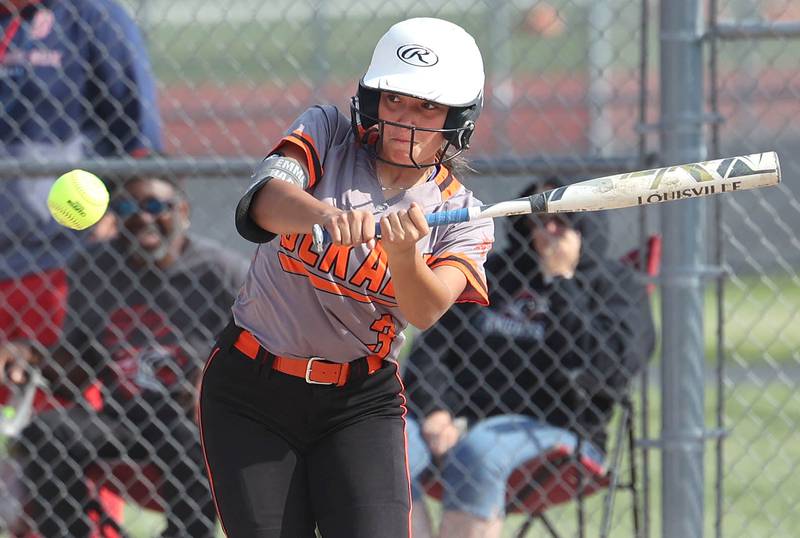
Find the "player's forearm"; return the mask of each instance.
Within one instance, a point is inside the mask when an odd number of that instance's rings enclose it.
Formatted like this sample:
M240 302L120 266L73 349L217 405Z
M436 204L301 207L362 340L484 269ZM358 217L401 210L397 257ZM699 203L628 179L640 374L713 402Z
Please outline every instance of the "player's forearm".
M454 300L453 294L446 284L426 265L422 258L415 250L414 255L390 257L388 263L392 276L392 281L398 305L409 323L422 330L429 328L450 308Z
M336 208L316 199L296 186L280 180L272 180L262 187L255 196L250 211L251 218L263 229L276 234L303 233L310 233L313 224L320 223L327 217L342 212Z

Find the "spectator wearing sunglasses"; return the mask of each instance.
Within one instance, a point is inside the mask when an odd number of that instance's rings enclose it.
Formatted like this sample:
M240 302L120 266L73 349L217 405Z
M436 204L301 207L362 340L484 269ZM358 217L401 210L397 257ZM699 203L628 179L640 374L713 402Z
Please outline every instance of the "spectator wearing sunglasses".
M120 249L128 255L131 263L140 265L150 263L160 267L169 266L179 254L187 240L186 232L189 226L189 211L188 204L182 190L177 183L139 181L130 184L111 200L110 208L117 219L120 232L117 242Z
M100 381L103 404L99 412L79 404L69 409L40 413L24 431L15 448L29 484L36 485L29 504L36 531L43 536L88 537L91 522L81 509L91 505L83 471L92 463L120 460L157 465L164 480L153 488L160 496L168 519L164 537L212 538L215 534L215 512L204 471L204 466L194 414L195 385L209 349L230 317L230 307L248 268L245 260L217 244L188 235L190 208L180 183L160 177L130 177L112 193L111 208L118 220L119 236L76 257L68 270L70 280L67 316L63 341L42 361L44 374L56 394L82 393L90 383Z
M633 274L633 269L607 257L608 231L603 214L578 213L539 217L523 215L510 219L512 228L506 250L490 255L486 265L490 294L490 308L456 305L433 327L416 339L404 371L410 410L408 449L415 498L422 496L418 479L431 460L437 461L444 492L440 538L499 538L503 527L507 481L513 470L555 444L576 447L578 436L585 440L582 453L597 461L604 461L608 426L615 405L625 393L632 377L643 368L654 347L654 331L645 284ZM520 197L563 185L555 178L526 188ZM430 531L420 516L415 535L424 538Z
M161 121L156 100L155 84L147 50L139 28L126 9L113 0L0 0L0 159L16 159L29 162L75 162L94 157L142 157L162 149ZM72 255L86 247L86 243L112 233L105 218L91 230L75 232L57 224L47 211L46 198L54 177L25 175L0 181L0 364L11 354L21 354L32 345L53 346L60 334L67 292L65 266ZM20 371L10 376L13 383L25 381ZM4 369L0 369L0 385L6 382ZM5 398L4 389L0 386L0 402Z

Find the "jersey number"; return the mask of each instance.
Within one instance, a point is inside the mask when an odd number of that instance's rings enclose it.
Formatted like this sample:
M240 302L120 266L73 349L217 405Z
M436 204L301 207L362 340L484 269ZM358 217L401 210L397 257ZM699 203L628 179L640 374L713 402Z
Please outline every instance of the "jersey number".
M382 359L389 355L392 343L395 339L396 333L393 317L388 314L384 314L370 325L370 329L377 333L376 338L377 342L369 347L371 351Z

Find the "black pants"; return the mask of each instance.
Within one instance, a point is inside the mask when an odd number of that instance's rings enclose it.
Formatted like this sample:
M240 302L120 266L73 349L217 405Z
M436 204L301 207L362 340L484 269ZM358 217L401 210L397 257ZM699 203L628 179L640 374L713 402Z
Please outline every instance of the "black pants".
M215 510L208 486L197 427L184 413L168 405L159 409L148 408L149 413L135 413L127 416L105 415L78 406L41 413L25 430L15 449L22 461L27 486L31 488L28 506L36 531L45 538L65 537L79 538L88 536L92 527L86 511L95 504L86 485L84 470L92 463L129 458L134 461L157 465L163 478L153 495L160 497L167 519L167 526L162 536L173 537L211 538L215 536Z
M231 346L238 332L229 328L223 333L204 373L201 391L201 434L211 482L223 529L230 538L313 538L316 524L324 538L409 538L410 495L405 440L404 401L396 365L388 361L377 373L341 387L306 384L305 380L272 370L264 361L250 359Z

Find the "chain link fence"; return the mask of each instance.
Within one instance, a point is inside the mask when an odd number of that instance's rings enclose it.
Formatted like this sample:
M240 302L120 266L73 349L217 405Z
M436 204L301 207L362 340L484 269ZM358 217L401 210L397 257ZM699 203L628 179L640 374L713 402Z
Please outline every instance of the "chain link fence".
M161 533L172 498L181 535L200 536L213 518L200 484L204 479L191 417L195 376L227 314L253 247L236 234L231 216L251 170L297 115L314 102L335 103L344 114L378 38L398 19L431 15L457 22L474 35L484 55L487 77L485 104L469 155L474 171L460 179L486 203L510 198L540 180L571 182L603 174L648 168L659 164L659 13L669 3L617 0L401 0L381 5L348 0L260 1L126 0L117 8L105 0L46 0L22 9L0 7L0 129L0 319L2 340L28 344L64 382L38 394L33 425L21 439L13 426L14 389L6 388L0 517L11 537L31 525L22 508L25 488L56 488L66 513L90 498L99 535L120 524L131 537ZM456 423L470 436L486 414L522 414L558 428L559 461L518 468L503 535L540 535L542 528L523 529L535 497L546 504L591 484L586 495L543 512L563 536L591 535L660 536L659 382L660 347L647 349L647 313L635 312L636 305L648 307L659 329L661 295L644 262L657 263L661 214L653 207L615 211L561 224L582 231L583 249L576 296L554 294L548 283L532 284L539 258L531 255L532 227L552 225L523 219L498 219L491 278L494 309L457 308L424 336L413 331L403 360L411 390L427 390L430 398L409 395L421 425L433 399L463 419ZM800 11L791 0L712 0L702 5L704 27L687 31L703 42L707 115L686 120L705 124L708 159L777 150L785 178L780 187L713 199L702 234L707 265L704 321L706 369L705 533L728 536L795 536L797 503L800 343L795 327L800 321L800 205L798 185L800 134L794 120L800 109ZM174 220L157 229L108 220L85 232L67 235L51 221L43 201L54 177L77 166L96 172L112 187L112 200L134 202L142 212L175 214ZM134 247L156 249L182 236L188 223L193 246L176 266L140 264ZM441 486L455 471L435 458L420 477L434 524L440 519ZM608 480L637 483L636 495L609 496ZM632 399L634 450L628 446L624 402ZM557 303L566 296L584 306L558 311ZM564 320L577 310L590 320L576 326ZM65 352L55 352L59 334L68 335ZM123 179L140 176L145 180L121 188ZM147 209L150 197L168 204ZM579 453L584 466L569 465Z

